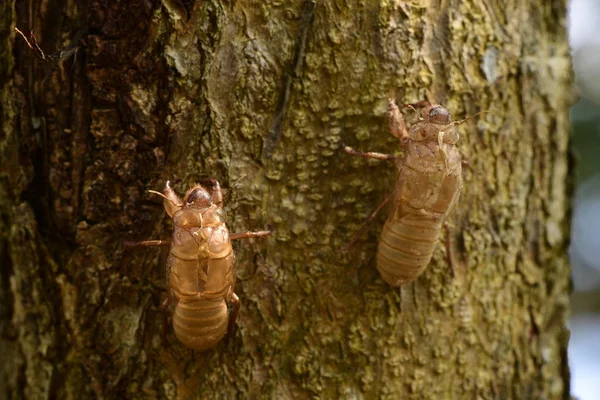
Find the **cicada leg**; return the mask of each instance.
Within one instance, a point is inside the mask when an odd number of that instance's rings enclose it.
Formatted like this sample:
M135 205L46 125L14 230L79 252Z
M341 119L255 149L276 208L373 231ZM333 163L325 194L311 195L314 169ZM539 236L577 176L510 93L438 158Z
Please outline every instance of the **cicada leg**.
M348 146L342 145L343 151L350 155L365 158L369 158L383 160L395 160L398 158L394 155L375 152L362 152L355 150Z
M446 234L446 239L445 243L446 251L446 257L447 263L453 275L454 275L455 270L454 269L454 257L452 247L451 237L449 225L446 221L443 226Z
M345 248L346 251L350 249L356 242L366 231L368 227L372 222L375 218L381 209L390 201L393 196L393 192L388 194L384 200L380 204L370 215L367 219L363 224L359 230Z
M230 300L232 305L232 309L229 316L227 340L232 339L234 337L236 329L236 321L239 314L239 311L241 307L241 303L238 297L235 293L232 293Z
M150 247L159 247L170 246L171 242L168 240L145 240L147 241L133 242L128 241L124 242L124 245L128 247L139 247L143 246Z
M273 232L270 230L266 230L268 231L259 231L253 232L249 231L230 234L230 239L233 240L242 239L253 238L264 237L269 235Z
M163 317L162 327L163 329L163 334L166 338L170 330L171 322L171 316L169 315L169 311L168 309L172 302L171 296L168 292L167 295L165 299L161 302L160 309L162 313Z

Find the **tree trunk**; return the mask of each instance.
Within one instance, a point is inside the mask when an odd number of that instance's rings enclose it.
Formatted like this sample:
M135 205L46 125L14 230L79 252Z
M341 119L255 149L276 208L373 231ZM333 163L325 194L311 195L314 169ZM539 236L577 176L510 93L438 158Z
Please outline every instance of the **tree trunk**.
M0 175L1 339L2 369L0 396L7 399L167 398L172 399L243 398L561 399L569 397L566 318L570 285L567 257L570 186L568 155L571 70L565 27L566 0L326 1L73 0L41 1L8 0L0 2L1 168ZM388 133L385 112L388 96L405 103L427 99L445 105L457 120L484 110L489 111L461 125L460 149L467 161L462 198L442 242L438 247L426 272L413 283L399 289L383 283L375 269L375 252L383 215L349 253L342 250L365 219L391 189L396 168L390 162L355 159L339 151L342 142L362 150L398 152L399 142ZM172 227L158 199L146 190L161 190L168 179L179 193L202 177L216 177L226 188L245 175L227 199L230 231L275 228L272 238L236 243L237 289L242 305L236 336L207 353L194 353L178 343L159 308L164 289L166 249L124 247L125 240L168 239ZM41 62L13 30L15 25L26 33L33 29L44 52L65 48L80 31L77 54L58 62Z

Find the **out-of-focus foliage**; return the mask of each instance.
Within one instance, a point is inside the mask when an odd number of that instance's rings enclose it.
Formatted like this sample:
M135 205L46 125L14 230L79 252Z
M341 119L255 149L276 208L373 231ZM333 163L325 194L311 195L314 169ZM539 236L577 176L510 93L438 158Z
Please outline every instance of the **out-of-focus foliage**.
M572 0L569 12L569 39L572 50L573 64L576 86L581 95L590 99L600 105L600 36L597 31L598 21L600 21L600 2L596 0ZM600 115L600 110L596 109L596 115Z
M581 99L571 110L573 129L573 144L577 159L577 169L576 174L577 192L575 196L572 235L571 257L575 290L586 291L600 287L600 36L597 32L597 23L600 19L600 2L593 0L572 0L569 17L570 25L569 31L573 57L573 66L576 77L576 89Z
M570 321L571 335L569 346L569 362L571 370L571 387L572 395L582 400L596 400L600 391L600 384L597 378L600 371L600 347L597 339L600 326L600 234L600 37L597 28L600 17L600 2L596 0L571 0L569 12L569 31L575 77L575 88L581 99L571 110L573 134L573 149L577 156L576 183L577 189L574 201L574 210L572 226L571 260L575 290L572 300L573 316Z
M584 291L594 289L600 286L600 107L585 98L572 108L573 140L574 149L577 155L577 169L576 178L578 187L575 198L572 231L571 260L573 265L573 276L576 290Z

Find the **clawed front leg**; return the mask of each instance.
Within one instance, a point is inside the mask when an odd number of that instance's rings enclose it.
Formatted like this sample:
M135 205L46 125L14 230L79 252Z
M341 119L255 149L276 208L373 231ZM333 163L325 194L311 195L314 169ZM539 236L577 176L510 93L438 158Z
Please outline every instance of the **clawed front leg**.
M212 178L210 179L205 180L205 182L210 184L211 186L211 201L219 207L223 207L223 197L222 190L219 183L217 179Z
M406 123L394 99L389 99L388 114L389 129L393 136L399 138L402 145L406 144L409 138L409 135ZM393 155L375 152L361 152L343 144L341 144L343 151L350 155L365 158L369 158L383 160L397 160L397 157ZM420 102L418 103L406 105L414 108L414 106L423 107L426 102Z
M171 217L183 206L183 202L170 186L170 182L168 180L165 185L165 188L162 193L152 190L147 191L150 193L156 194L164 198L163 205L167 214Z
M394 99L389 99L388 114L389 127L391 134L400 139L402 144L406 143L408 139L408 132L405 121Z
M167 181L164 188L163 193L165 197L163 203L166 213L171 217L183 206L183 202L175 192L170 186L170 182Z

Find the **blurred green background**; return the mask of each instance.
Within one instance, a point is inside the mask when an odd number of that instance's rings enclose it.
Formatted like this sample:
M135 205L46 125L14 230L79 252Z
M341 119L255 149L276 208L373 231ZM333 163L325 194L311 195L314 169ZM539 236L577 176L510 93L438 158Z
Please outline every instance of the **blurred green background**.
M600 21L600 0L571 0L569 7L569 36L575 76L575 85L574 90L579 100L571 109L572 132L572 149L576 160L575 175L575 194L573 204L572 235L570 251L574 289L572 296L572 314L570 319L571 337L569 345L569 361L571 369L571 394L579 400L600 400L600 36L597 31Z

